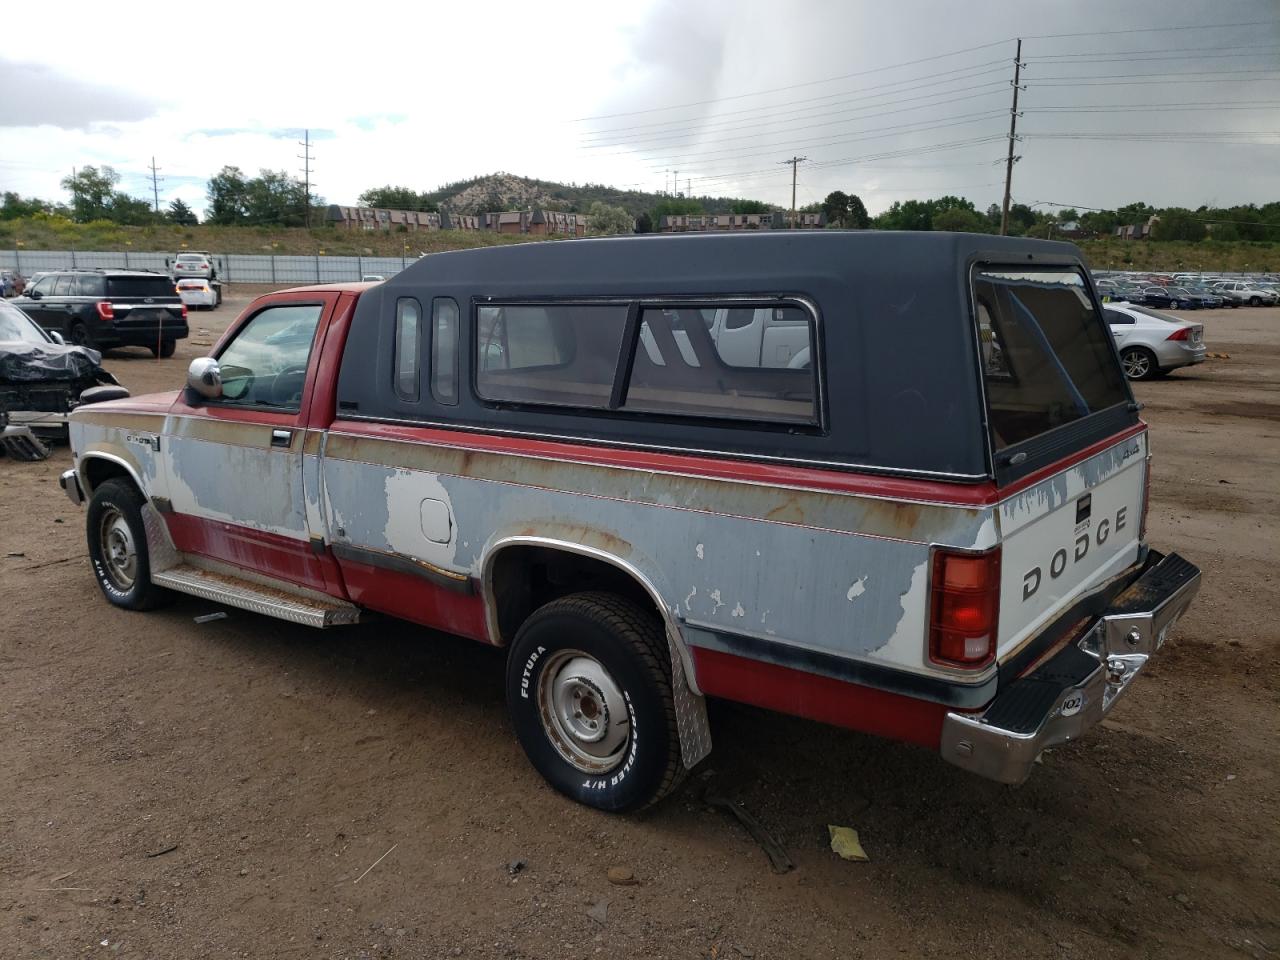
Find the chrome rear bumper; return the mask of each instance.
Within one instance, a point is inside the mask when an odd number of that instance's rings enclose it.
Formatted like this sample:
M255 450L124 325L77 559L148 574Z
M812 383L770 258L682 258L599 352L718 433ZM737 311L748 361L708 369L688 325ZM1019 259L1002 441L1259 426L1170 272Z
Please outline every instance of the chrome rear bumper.
M1199 568L1174 553L1151 562L1143 574L1118 596L1082 638L1003 690L981 714L948 713L944 721L940 749L945 759L969 771L1000 782L1021 783L1029 774L1036 758L1045 748L1078 738L1104 718L1160 646L1198 592L1201 578Z

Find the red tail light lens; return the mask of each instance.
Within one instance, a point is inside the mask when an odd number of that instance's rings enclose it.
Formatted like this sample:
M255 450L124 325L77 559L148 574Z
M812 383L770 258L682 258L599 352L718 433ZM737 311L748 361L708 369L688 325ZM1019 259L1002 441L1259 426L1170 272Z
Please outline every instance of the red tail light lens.
M1172 341L1186 341L1189 337L1190 331L1190 327L1181 327L1168 336L1165 340Z
M181 305L181 316L184 320L188 318L188 307L184 301Z
M962 553L936 549L933 559L929 633L929 655L932 662L950 667L978 669L986 666L995 659L998 629L1001 555L999 549L980 554Z
M114 316L114 312L112 304L107 301L101 301L96 304L97 313L102 320L111 320Z

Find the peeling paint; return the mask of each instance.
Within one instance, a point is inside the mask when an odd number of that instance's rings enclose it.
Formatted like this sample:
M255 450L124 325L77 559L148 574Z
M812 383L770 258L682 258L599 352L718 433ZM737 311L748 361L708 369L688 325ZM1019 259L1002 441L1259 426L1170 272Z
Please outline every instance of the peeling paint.
M720 608L725 606L721 598L721 590L715 589L709 595L710 599L715 603L710 613L713 618Z
M704 544L698 543L695 549L696 555L699 560L705 560L704 549Z
M740 618L744 617L746 612L741 603L742 602L738 602L731 612L732 617L736 618Z
M865 584L867 577L865 576L852 583L847 592L847 599L851 602L863 595L866 591Z
M697 589L695 585L691 590L685 599L685 604L686 612L692 613L692 602L697 593Z

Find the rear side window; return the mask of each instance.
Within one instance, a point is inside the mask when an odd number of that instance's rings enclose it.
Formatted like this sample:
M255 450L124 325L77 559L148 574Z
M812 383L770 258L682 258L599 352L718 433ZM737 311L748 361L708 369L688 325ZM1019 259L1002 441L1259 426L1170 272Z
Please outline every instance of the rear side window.
M1008 271L981 271L975 276L974 295L990 425L997 451L1130 400L1107 330L1090 301L1083 275L1073 270L1020 268Z
M608 407L621 348L628 309L626 305L602 304L508 304L478 306L476 328L476 389L483 399L592 408Z
M400 400L417 401L419 394L419 378L421 311L418 301L413 298L401 298L397 300L395 342L395 391Z
M458 331L459 311L457 303L452 297L437 297L432 300L433 320L432 353L432 395L437 402L452 405L458 403Z
M99 297L104 295L105 285L105 281L103 277L90 275L81 275L78 279L78 296Z
M53 296L72 296L76 295L77 285L77 278L75 275L66 274L57 276L53 290Z
M814 331L810 315L800 306L740 307L645 307L641 312L640 337L622 407L629 411L815 425L818 421L817 385L812 358Z
M153 277L146 276L130 277L107 277L107 295L113 298L176 298L175 285L166 277L157 275Z

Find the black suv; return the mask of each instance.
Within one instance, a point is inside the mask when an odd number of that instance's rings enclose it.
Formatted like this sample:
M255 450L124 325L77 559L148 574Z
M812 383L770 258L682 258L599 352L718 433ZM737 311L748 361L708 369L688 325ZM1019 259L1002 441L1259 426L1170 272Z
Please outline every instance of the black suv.
M44 329L61 333L68 342L99 348L130 345L145 346L160 358L173 356L177 339L188 337L187 310L169 277L162 274L145 271L99 269L52 272L40 278L24 295L13 302L34 319Z

